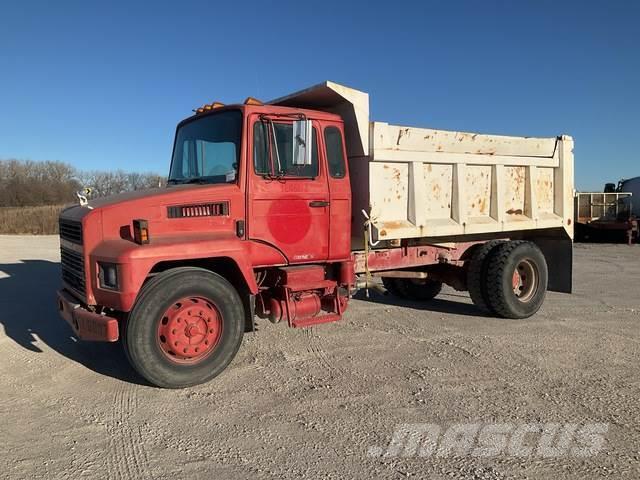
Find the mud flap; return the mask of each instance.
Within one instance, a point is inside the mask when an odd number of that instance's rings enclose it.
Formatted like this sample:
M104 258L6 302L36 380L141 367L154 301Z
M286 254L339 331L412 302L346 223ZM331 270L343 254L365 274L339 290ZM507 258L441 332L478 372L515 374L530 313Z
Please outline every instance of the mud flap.
M562 231L549 232L549 235L543 235L532 237L524 238L535 243L541 250L545 257L548 268L548 290L563 293L572 293L572 268L573 242L563 229Z

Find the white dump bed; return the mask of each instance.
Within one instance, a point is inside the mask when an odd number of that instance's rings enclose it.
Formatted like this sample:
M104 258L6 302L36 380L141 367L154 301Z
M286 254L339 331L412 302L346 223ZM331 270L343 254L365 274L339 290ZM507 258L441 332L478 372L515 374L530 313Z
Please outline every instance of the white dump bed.
M548 138L513 137L390 125L382 122L369 122L368 94L330 82L326 82L271 102L276 104L319 109L340 114L345 122L350 171L352 179L354 233L358 239L365 219L360 210L368 212L372 222L374 240L389 240L426 237L443 237L552 228L564 228L570 237L573 231L573 139L568 136Z

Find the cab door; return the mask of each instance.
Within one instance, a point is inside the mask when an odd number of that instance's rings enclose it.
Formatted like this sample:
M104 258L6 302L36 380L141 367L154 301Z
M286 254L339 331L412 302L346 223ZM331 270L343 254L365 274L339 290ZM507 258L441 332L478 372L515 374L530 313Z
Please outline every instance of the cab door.
M318 140L318 125L313 121L311 165L293 165L293 121L285 119L268 119L255 115L250 124L251 159L249 176L247 229L249 240L265 243L280 251L290 264L326 261L329 256L330 197L326 171L320 163Z
M324 148L321 149L325 154L331 203L330 208L330 222L331 226L330 233L329 260L336 261L348 259L351 253L351 218L352 212L351 201L351 187L347 165L345 145L343 141L343 125L323 123L322 128L323 133L322 138Z

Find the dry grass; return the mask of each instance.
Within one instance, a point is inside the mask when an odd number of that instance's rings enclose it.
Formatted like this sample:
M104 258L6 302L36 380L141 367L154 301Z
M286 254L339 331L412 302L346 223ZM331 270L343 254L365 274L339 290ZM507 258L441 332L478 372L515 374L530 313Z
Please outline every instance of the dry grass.
M54 205L52 206L20 207L0 207L0 234L31 234L38 235L58 233L58 218L60 211L65 207L62 205Z

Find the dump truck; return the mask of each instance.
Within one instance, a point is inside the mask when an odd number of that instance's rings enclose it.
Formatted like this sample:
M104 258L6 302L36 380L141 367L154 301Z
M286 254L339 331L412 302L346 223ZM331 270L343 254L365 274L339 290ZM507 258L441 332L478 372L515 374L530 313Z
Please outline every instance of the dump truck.
M93 199L80 195L79 204L65 209L59 217L63 285L57 295L59 312L80 339L122 343L128 359L139 374L156 387L177 388L203 383L220 374L236 355L245 332L254 331L256 317L298 328L341 320L355 292L383 285L388 293L407 302L432 302L444 284L465 292L484 314L523 320L539 311L547 290L571 292L573 211L573 141L568 135L549 138L514 137L418 128L369 121L369 94L328 81L268 102L249 97L242 104L224 105L218 101L203 106L177 125L167 187Z

